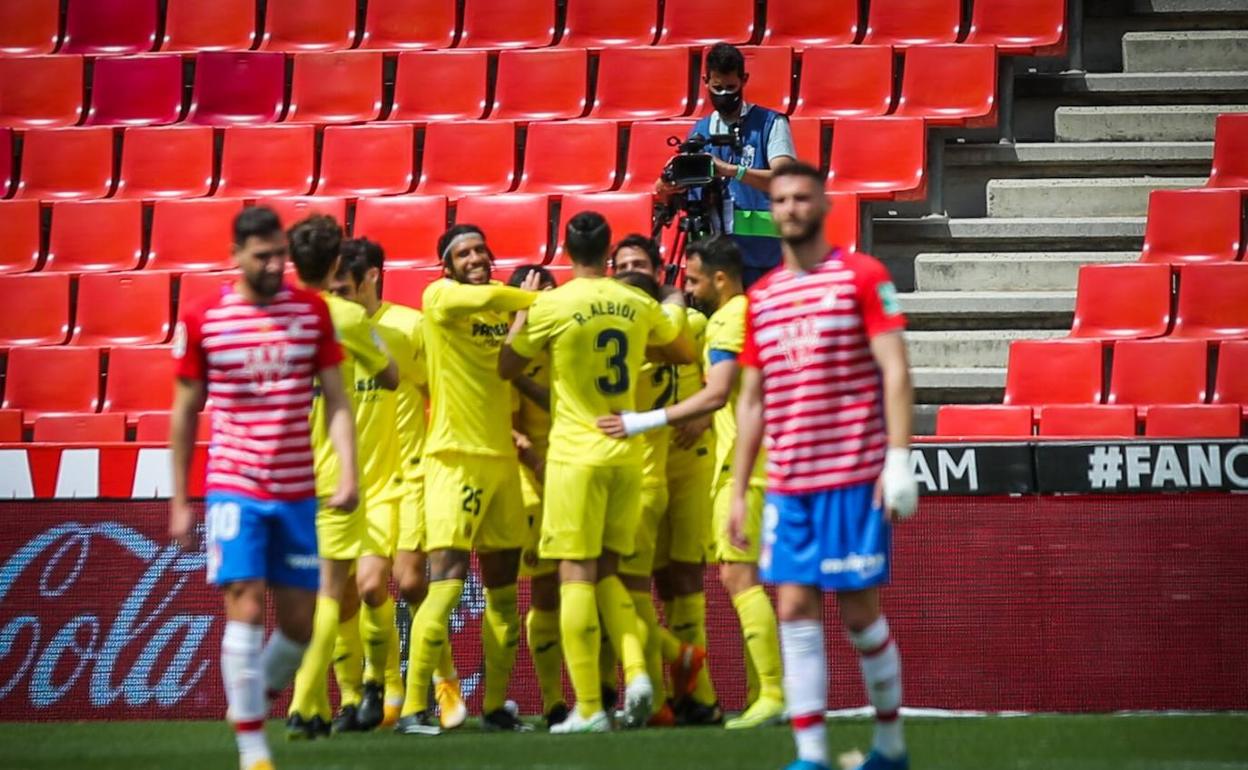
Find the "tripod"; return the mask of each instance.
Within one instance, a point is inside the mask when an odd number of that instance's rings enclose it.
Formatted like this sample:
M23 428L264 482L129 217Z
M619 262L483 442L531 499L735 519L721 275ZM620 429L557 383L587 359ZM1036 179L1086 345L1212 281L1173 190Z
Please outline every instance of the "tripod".
M670 251L666 256L663 272L663 284L674 287L685 266L688 244L714 235L721 230L716 225L716 219L711 212L718 209L721 191L713 184L702 188L703 194L698 197L692 197L688 191L684 191L656 208L653 218L652 239L661 244L663 231L675 222L676 230Z

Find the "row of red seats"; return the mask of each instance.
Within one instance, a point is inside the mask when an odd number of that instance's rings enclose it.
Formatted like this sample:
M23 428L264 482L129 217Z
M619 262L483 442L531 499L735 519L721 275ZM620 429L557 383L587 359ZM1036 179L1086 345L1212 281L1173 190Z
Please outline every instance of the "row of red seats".
M1228 113L1217 116L1215 124L1214 153L1211 171L1208 183L1210 187L1248 189L1248 113Z
M0 57L0 125L21 128L84 125L166 125L181 120L210 126L277 122L346 123L388 120L412 122L483 119L545 120L587 117L633 120L709 114L711 107L694 75L700 70L700 48L612 48L592 58L586 48L507 51L498 54L494 76L488 51L403 52L397 56L393 99L384 100L382 52L307 53L294 55L288 99L285 54L249 52L200 53L196 58L190 105L184 114L183 62L178 55L111 57L95 60L89 83L84 82L83 56ZM894 95L895 50L889 46L840 46L808 49L801 60L806 77L796 78L794 49L778 46L745 48L751 101L798 116L826 119L893 114L926 118L940 125L985 126L996 122L997 51L990 45L931 45L908 48L899 94ZM90 85L90 103L83 104L84 85Z
M1036 436L1049 439L1106 438L1133 438L1141 435L1135 408L1131 406L1097 405L1048 405L1035 410L1027 406L983 405L946 405L937 412L936 435L944 437L1017 440ZM1150 408L1143 422L1142 436L1156 438L1235 438L1241 435L1240 406L1233 404L1190 404L1186 405L1156 405Z
M96 444L127 441L128 430L125 415L113 413L85 413L81 414L53 414L36 417L28 440L35 442L80 444ZM167 444L169 439L171 418L168 411L140 413L131 427L134 441ZM23 430L21 410L0 410L0 442L22 442L26 436ZM200 414L197 440L204 443L210 440L210 412Z
M1102 340L1155 338L1164 336L1199 339L1248 339L1248 262L1200 262L1177 266L1137 263L1086 265L1080 267L1071 337Z
M0 4L0 53L134 54L155 50L181 52L254 48L277 51L451 48L611 47L625 45L704 45L720 41L806 46L862 42L907 45L964 41L1000 45L1015 53L1048 55L1062 51L1065 39L1065 0L974 0L969 26L962 30L962 0L870 0L868 12L860 18L858 0L770 0L759 15L755 0L586 0L563 0L566 16L561 30L557 25L556 0L266 0L262 23L255 0L65 0L64 37L60 35L59 0L15 0ZM362 30L357 28L361 2L364 7Z

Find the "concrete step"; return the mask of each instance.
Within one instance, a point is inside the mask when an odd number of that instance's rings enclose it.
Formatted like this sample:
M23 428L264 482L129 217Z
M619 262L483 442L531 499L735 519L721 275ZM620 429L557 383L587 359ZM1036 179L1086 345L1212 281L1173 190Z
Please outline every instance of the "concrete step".
M1047 339L1067 335L1067 330L1031 330L918 331L909 331L906 336L911 367L948 368L998 368L1006 366L1009 346L1012 341L1020 339Z
M913 367L912 372L916 403L925 404L968 403L1000 403L1004 393L1005 368L977 368Z
M1133 262L1139 259L1138 251L1121 252L992 253L978 254L921 253L915 259L916 287L921 292L944 291L1070 291L1076 286L1079 266L1091 263Z
M1142 216L1146 214L1150 192L1155 189L1179 189L1202 186L1207 178L1180 177L1176 178L1146 177L1081 179L1002 179L989 181L987 187L987 212L989 217L1060 217L1064 216L1097 217Z
M1143 166L1153 167L1198 165L1208 169L1213 153L1213 142L1059 142L1002 144L998 143L946 144L944 157L946 169L968 166L1020 166L1029 173L1054 174L1054 169L1089 167L1088 176L1103 176L1098 169ZM1062 176L1075 176L1063 172Z
M1132 103L1157 103L1161 99L1174 99L1173 103L1182 103L1198 96L1205 98L1220 94L1241 96L1248 91L1248 72L1237 70L1228 71L1103 73L1069 71L1057 73L1049 72L1025 73L1018 75L1016 83L1016 95L1021 99L1057 96L1063 97L1066 105L1087 104L1092 105L1128 101ZM1218 99L1212 103L1228 100Z
M1157 72L1199 72L1248 70L1248 31L1238 30L1128 32L1123 38L1124 71L1128 73Z
M1199 13L1248 13L1248 0L1132 0L1132 10L1136 13L1178 13L1182 14Z
M939 249L955 253L974 252L1077 251L1137 251L1142 247L1145 217L1035 218L946 218L930 217L919 219L876 219L873 223L877 255L893 256L905 252L907 247L918 247L910 256Z
M1166 141L1179 142L1212 141L1215 119L1218 114L1248 112L1248 104L1231 105L1146 105L1079 107L1058 107L1055 116L1055 134L1058 142L1135 141Z
M902 293L898 295L910 329L916 331L943 330L1028 329L1068 329L1073 319L1075 291L952 291L948 292L922 292Z

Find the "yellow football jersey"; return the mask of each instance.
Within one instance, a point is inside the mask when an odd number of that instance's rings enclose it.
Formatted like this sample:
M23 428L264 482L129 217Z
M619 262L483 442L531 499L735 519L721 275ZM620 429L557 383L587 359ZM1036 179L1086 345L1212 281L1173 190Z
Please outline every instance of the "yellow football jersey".
M520 355L531 359L544 349L549 353L552 369L550 460L597 466L627 465L641 462L641 440L636 437L626 440L610 439L595 425L599 416L633 410L637 408L637 386L647 346L667 345L682 333L682 327L660 309L660 305L641 291L604 277L575 279L551 291L541 293L530 310L525 326L513 341L513 349Z
M737 295L724 304L708 319L703 357L703 366L708 373L713 365L713 350L737 355L741 354L744 345L747 304L746 295ZM739 379L733 386L729 402L715 413L713 418L716 452L716 477L722 478L731 473L737 434L736 409L740 386ZM760 450L751 478L752 482L765 483L765 453Z
M494 282L484 285L461 284L451 279L441 279L430 285L423 295L424 320L422 327L428 372L431 407L425 453L453 451L469 454L515 457L508 409L511 402L512 385L497 374L499 352L509 330L511 313L528 307L538 294Z
M704 387L704 376L703 359L700 355L698 360L690 364L676 366L676 387L672 404L686 399L698 392ZM709 453L709 449L714 442L714 430L706 430L697 443L689 449L681 449L672 444L669 450L667 463L669 469L677 471L687 469L689 465L699 462ZM696 309L686 308L687 326L696 350L700 353L704 350L708 317Z
M382 348L379 338L372 323L361 306L330 293L322 291L321 296L326 302L337 337L344 351L344 358L340 368L345 388L353 403L358 405L359 399L356 386L357 373L369 379L385 369L389 362L389 356ZM319 498L334 494L339 474L339 461L330 441L325 419L325 404L318 391L313 403L310 418L310 427L316 477L316 492ZM362 493L366 493L367 487L361 478L360 487ZM357 455L363 457L362 450L357 449Z
M540 455L545 456L549 446L549 436L552 422L550 413L534 402L515 391L513 402L513 411L517 413L519 430L528 438L534 448ZM543 352L531 361L525 371L525 376L539 386L550 389L550 368L548 356Z
M379 329L390 330L403 338L406 349L402 351L391 347L399 373L400 381L396 391L396 429L398 434L401 477L406 480L418 479L424 474L420 463L426 436L426 398L427 376L422 329L423 316L420 310L383 301L373 320ZM388 338L382 338L389 344Z
M664 408L675 403L678 379L678 366L646 360L642 365L637 386L636 412ZM665 427L642 433L643 447L643 484L649 486L662 486L666 485L668 456L672 438L672 429ZM686 309L677 305L665 304L660 307L670 316L677 325L687 325Z

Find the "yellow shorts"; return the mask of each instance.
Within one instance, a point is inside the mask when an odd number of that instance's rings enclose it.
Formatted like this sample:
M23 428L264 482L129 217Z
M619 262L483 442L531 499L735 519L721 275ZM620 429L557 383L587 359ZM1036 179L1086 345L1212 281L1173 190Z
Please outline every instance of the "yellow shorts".
M633 576L646 577L652 574L656 552L656 541L659 524L668 506L668 491L665 484L661 486L643 484L641 491L641 514L636 531L634 551L631 555L621 558L619 565L619 573Z
M641 512L641 488L642 474L640 465L630 465L598 467L552 461L547 461L545 487L549 492L544 499L540 549L541 557L547 559L583 560L598 558L604 549L626 556L632 553Z
M399 520L400 498L393 496L383 500L372 500L367 505L364 530L361 545L361 555L378 556L393 560L397 543Z
M425 519L426 551L450 549L493 551L518 549L523 546L526 530L520 486L518 461L514 458L447 452L425 457Z
M398 531L396 551L418 552L424 550L425 532L424 497L425 482L424 475L404 481L404 492L399 501Z
M711 483L714 461L710 447L698 447L688 460L668 463L668 509L658 524L654 568L661 569L673 561L694 564L704 563L709 548L712 513Z
M732 480L730 476L721 479L716 488L713 503L713 519L714 557L721 562L757 563L759 558L765 490L763 485L751 484L747 493L747 516L745 524L745 533L749 542L748 548L744 550L738 549L731 543L728 530L731 509L732 489Z
M361 553L362 541L366 528L367 504L362 498L355 511L347 513L337 509L329 509L324 504L324 500L319 500L316 521L318 555L323 559L338 561L354 561Z
M526 577L539 577L557 573L557 562L540 558L539 549L542 515L542 485L530 468L522 464L520 468L521 486L525 517L527 525L526 536L522 551L519 575Z

